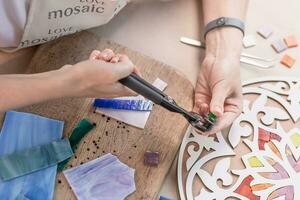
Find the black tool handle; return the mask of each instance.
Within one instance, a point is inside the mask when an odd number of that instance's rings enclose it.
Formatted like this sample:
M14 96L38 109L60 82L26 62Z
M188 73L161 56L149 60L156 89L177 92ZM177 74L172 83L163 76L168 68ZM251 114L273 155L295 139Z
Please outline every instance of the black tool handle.
M132 74L127 77L120 80L118 81L120 82L127 87L139 94L150 100L156 104L160 104L159 105L163 102L165 95L162 91L158 89L151 84L146 81L139 76L135 74Z
M198 125L199 119L202 117L197 114L190 112L189 112L183 108L177 105L175 101L174 101L164 93L163 92L146 81L139 76L135 74L132 74L127 77L120 80L118 81L121 83L132 90L150 100L156 104L160 105L166 109L172 112L174 112L182 114L193 126L200 130L206 130L204 126L200 125Z
M156 104L160 105L170 111L183 114L188 120L192 120L195 118L192 114L176 104L176 102L168 97L167 95L157 88L155 87L151 84L143 79L139 76L135 74L132 74L127 77L120 80L118 81L120 82L127 87L139 94L150 100Z

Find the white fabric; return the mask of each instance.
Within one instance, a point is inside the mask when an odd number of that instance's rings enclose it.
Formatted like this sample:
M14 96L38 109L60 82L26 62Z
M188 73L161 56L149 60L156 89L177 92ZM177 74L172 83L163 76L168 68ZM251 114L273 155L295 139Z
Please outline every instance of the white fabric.
M21 40L24 30L27 18L29 7L30 0L0 0L0 47L17 47L19 44Z
M61 0L30 0L30 4L28 4L28 0L23 7L19 3L20 0L0 0L2 3L2 10L7 10L2 13L2 18L5 18L5 24L0 28L4 30L2 34L3 45L0 46L3 51L14 51L18 49L36 45L51 41L60 37L93 27L105 24L111 20L127 3L128 0L73 0L69 1ZM16 48L3 48L4 47L18 47ZM9 10L5 8L9 6ZM15 17L19 20L14 20Z

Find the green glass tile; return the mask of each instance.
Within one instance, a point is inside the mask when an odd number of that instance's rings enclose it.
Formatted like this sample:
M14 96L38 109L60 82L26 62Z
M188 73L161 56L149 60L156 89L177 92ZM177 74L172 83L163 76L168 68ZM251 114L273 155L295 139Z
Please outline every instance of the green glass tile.
M215 114L211 113L209 113L208 116L209 119L216 120L217 116Z
M96 126L89 121L90 120L84 119L80 121L72 132L70 137L69 139L71 147L74 153L75 153L76 150L78 145L84 136ZM66 159L58 164L58 171L62 171L70 159Z
M57 140L45 145L38 146L30 148L25 150L10 154L0 157L0 178L4 181L10 180L17 177L23 176L30 173L53 166L62 161L65 160L73 155L73 151L72 150L68 139L64 139L62 140Z

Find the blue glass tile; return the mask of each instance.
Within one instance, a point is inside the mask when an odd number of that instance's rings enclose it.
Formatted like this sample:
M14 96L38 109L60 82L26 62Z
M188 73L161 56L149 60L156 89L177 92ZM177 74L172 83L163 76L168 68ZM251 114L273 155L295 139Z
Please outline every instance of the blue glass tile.
M21 151L35 146L47 144L62 137L64 123L61 121L50 119L36 115L19 112L11 111L6 113L5 119L3 125L0 136L0 156L11 154L17 151ZM57 165L51 167L8 181L2 182L0 180L0 199L11 200L17 199L44 200L49 200L53 198Z

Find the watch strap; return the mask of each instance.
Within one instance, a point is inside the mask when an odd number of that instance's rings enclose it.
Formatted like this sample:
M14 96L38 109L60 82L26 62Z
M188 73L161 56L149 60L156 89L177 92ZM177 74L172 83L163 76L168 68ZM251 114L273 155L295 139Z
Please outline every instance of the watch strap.
M206 37L207 33L214 29L222 27L226 27L231 26L229 27L234 27L240 30L243 34L244 35L245 26L244 22L239 19L235 18L221 17L210 22L205 26L204 31L204 40Z

